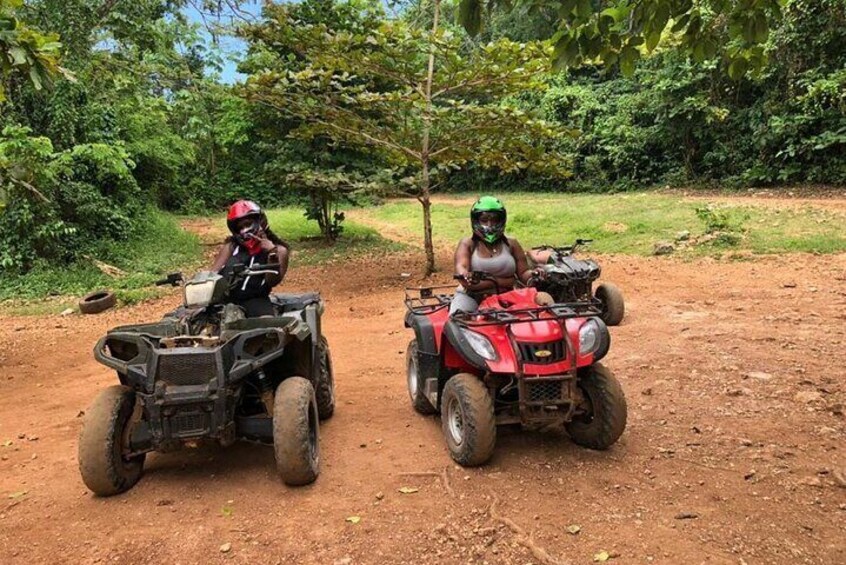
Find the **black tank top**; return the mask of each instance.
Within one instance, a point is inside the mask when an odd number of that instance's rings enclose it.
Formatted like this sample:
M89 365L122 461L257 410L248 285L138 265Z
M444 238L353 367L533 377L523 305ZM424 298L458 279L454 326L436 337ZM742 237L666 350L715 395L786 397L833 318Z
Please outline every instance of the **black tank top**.
M239 284L230 291L230 299L236 302L239 302L254 298L265 297L270 294L271 288L266 284L265 275L258 275L256 276L249 276L241 280ZM236 266L247 266L265 264L268 262L268 251L262 251L256 255L250 256L246 249L241 246L236 244L234 247L232 255L228 260L221 272L225 275L229 275Z

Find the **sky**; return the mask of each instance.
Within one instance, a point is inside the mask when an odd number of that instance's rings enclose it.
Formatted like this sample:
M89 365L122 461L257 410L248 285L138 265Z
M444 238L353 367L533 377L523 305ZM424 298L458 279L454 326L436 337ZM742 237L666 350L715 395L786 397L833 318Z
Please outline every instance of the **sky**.
M245 53L246 45L241 40L231 37L220 37L220 45L225 54L236 55ZM240 81L247 78L236 71L236 63L227 59L221 75L221 81L229 84ZM202 33L211 44L212 37L206 30L203 18L197 9L193 7L187 7L184 11L188 18L191 22L200 24ZM262 0L248 0L242 4L242 9L245 13L255 17L260 16ZM226 19L223 23L228 23Z

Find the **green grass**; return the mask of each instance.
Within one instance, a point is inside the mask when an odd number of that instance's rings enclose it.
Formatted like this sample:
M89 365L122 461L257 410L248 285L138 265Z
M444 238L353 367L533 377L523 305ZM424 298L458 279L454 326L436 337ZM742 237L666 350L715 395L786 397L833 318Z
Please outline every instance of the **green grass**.
M14 311L19 312L33 311L40 312L42 308L58 311L75 304L75 300L51 300L38 305L26 304L27 300L67 296L77 297L100 288L108 288L115 291L122 303L131 303L157 295L160 291L151 284L165 273L200 266L202 258L201 246L197 237L182 230L172 216L156 212L149 212L146 221L148 228L139 239L123 242L115 242L91 253L92 257L124 270L128 275L115 278L108 276L87 260L65 267L57 267L43 262L23 276L0 276L0 301L15 300ZM50 304L55 303L54 309Z
M508 234L518 239L524 247L546 244L569 244L578 237L594 239L593 250L602 253L650 255L657 240L673 241L677 233L688 230L694 237L705 233L705 223L697 217L696 208L706 206L705 202L686 201L679 197L644 192L611 195L577 194L510 194L504 199L508 212ZM737 245L702 244L690 250L697 255L743 250L755 253L808 252L830 253L846 251L846 233L844 215L808 207L800 210L745 206L717 207L743 237ZM434 238L440 242L455 242L469 234L469 195L440 201L433 205ZM422 213L418 202L394 201L367 212L382 222L387 222L405 230L412 236L420 231Z
M328 244L322 239L317 222L305 220L302 208L282 208L268 211L269 224L275 233L290 243L293 250L292 266L309 265L346 259L374 252L388 252L402 250L404 246L381 237L376 230L347 220L343 224L344 230L340 239L332 245Z

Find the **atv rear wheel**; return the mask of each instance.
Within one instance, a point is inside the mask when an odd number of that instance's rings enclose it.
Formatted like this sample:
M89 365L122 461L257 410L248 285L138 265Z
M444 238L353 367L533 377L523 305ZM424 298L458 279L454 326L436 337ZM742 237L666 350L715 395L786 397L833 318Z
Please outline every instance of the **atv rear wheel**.
M565 426L568 433L576 444L592 449L601 450L607 449L617 441L626 427L627 413L627 405L624 393L619 382L610 370L599 362L579 373L578 384L585 398L586 413L576 417Z
M478 466L487 462L493 454L496 438L496 424L492 400L488 390L480 379L473 374L462 373L454 376L447 381L441 399L441 410L442 428L451 457L462 466Z
M318 362L319 362L320 371L316 385L315 391L318 413L321 420L329 419L333 414L335 407L334 379L333 370L328 342L325 337L321 337L320 341Z
M135 392L129 388L121 385L114 385L102 391L85 413L83 424L79 439L78 452L79 469L84 483L94 493L101 496L110 496L126 491L136 484L140 478L145 460L145 454L128 457L130 431L128 427L131 422L135 406Z
M622 293L618 287L612 283L605 282L599 285L595 292L595 297L602 302L603 310L601 317L607 326L615 326L620 324L624 317L625 313L625 307Z
M315 480L319 473L319 418L314 389L310 382L304 378L295 376L286 379L277 387L274 401L273 430L274 449L278 472L285 483L293 486L309 484Z
M407 387L413 408L420 414L429 415L438 412L432 405L426 397L424 393L424 379L421 378L419 370L417 339L410 341L407 347L406 358L407 380Z

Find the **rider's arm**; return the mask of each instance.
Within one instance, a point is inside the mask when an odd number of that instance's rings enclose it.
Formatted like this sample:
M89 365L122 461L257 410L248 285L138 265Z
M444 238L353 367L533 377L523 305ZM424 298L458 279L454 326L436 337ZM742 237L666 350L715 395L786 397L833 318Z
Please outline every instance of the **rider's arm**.
M517 240L511 238L510 242L512 248L512 252L516 262L516 270L515 274L519 280L525 284L533 274L533 270L529 267L526 254Z
M270 251L268 258L268 263L271 264L278 263L279 265L278 274L266 274L265 277L266 284L271 288L276 285L281 283L288 269L289 257L289 251L284 245L275 245L274 250Z
M210 269L213 273L219 273L224 267L229 259L232 255L233 248L233 244L227 241L219 250L217 255Z

